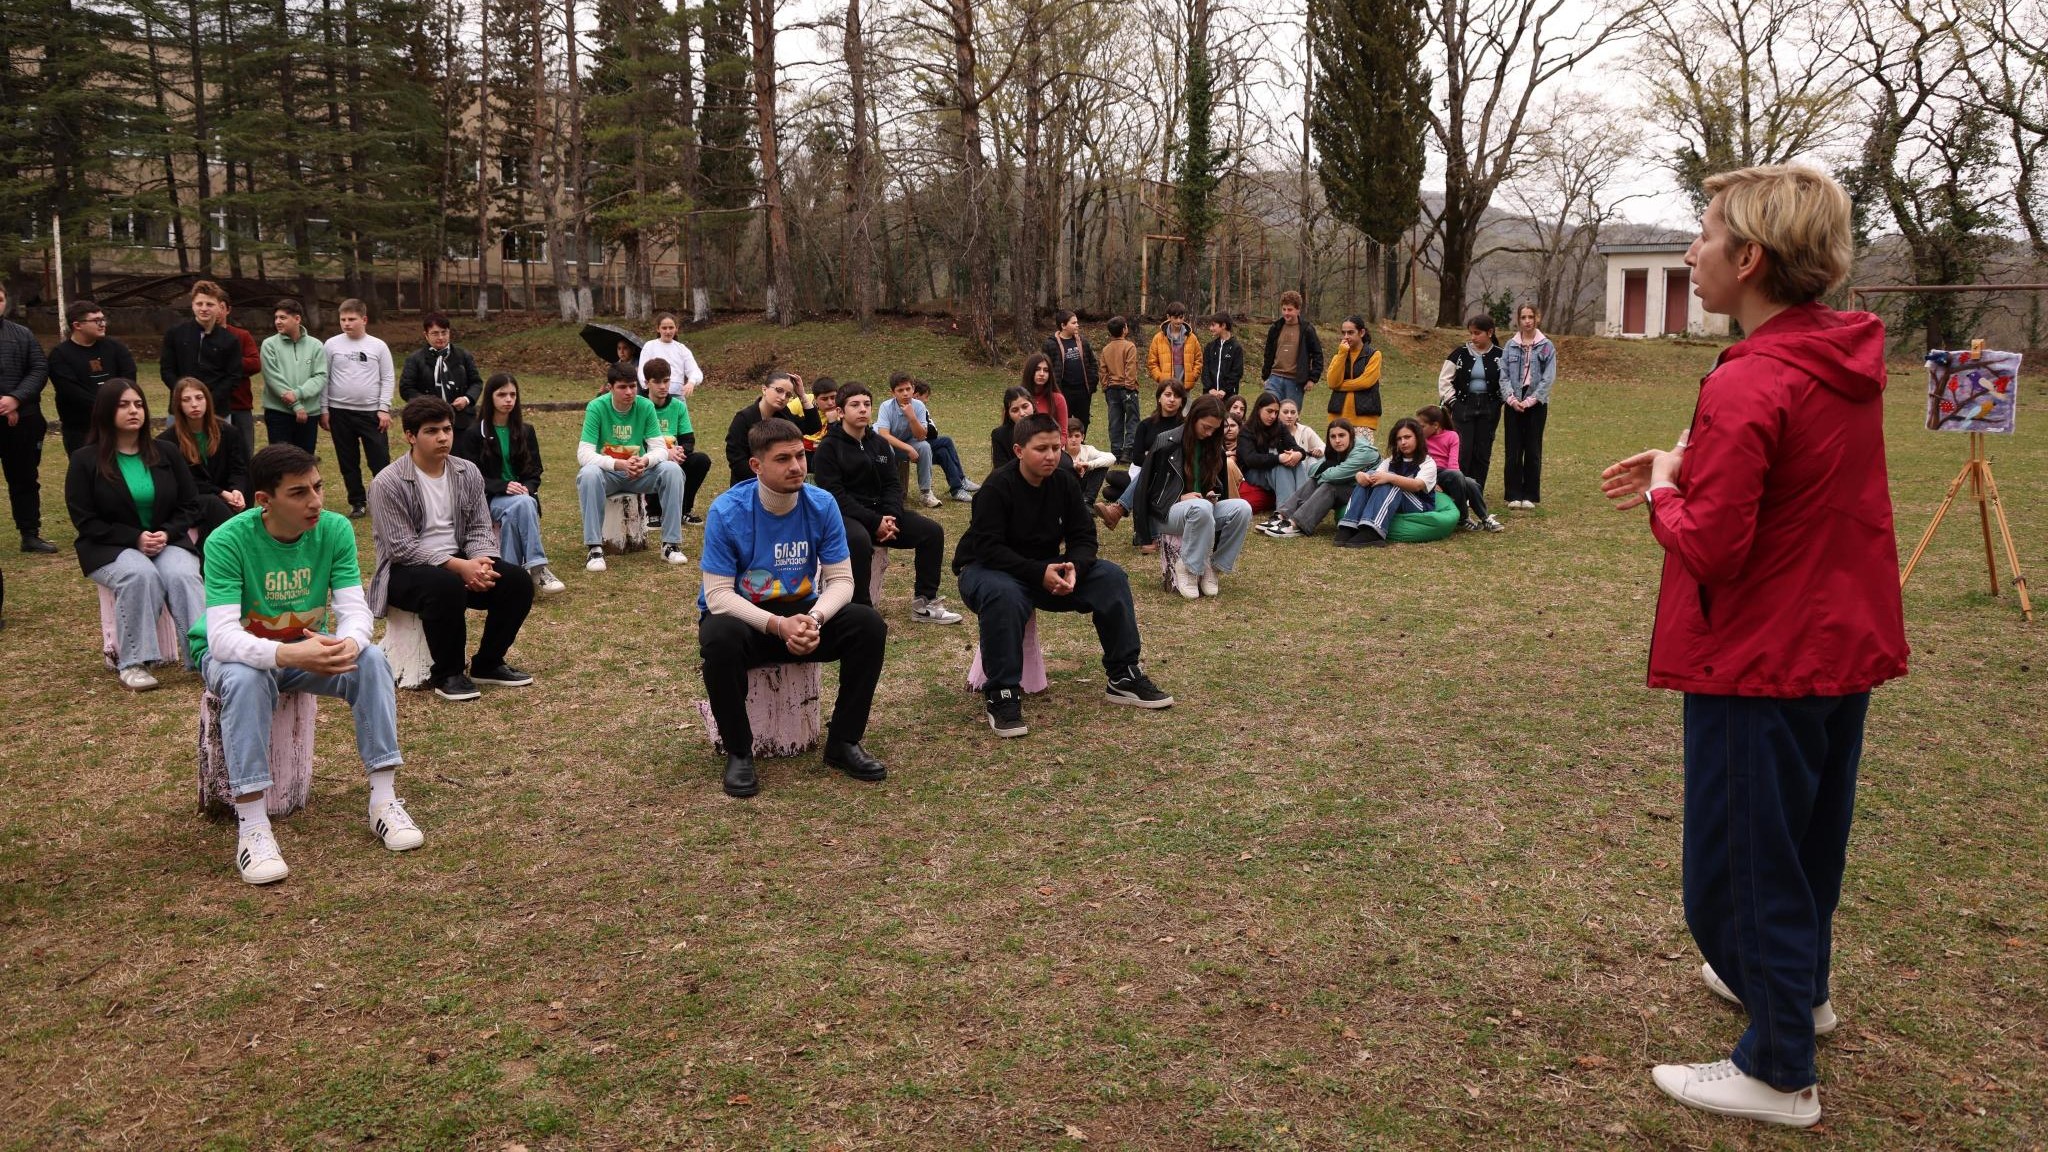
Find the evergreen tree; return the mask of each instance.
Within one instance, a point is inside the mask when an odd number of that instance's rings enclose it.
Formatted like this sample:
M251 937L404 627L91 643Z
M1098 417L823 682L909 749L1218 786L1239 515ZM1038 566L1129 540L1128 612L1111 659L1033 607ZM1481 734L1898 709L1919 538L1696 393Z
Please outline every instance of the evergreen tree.
M1421 62L1428 34L1416 0L1310 0L1307 9L1314 84L1309 126L1318 151L1317 172L1333 214L1371 240L1382 252L1385 309L1393 311L1401 292L1394 246L1420 213L1419 187L1424 171L1423 135L1428 131L1429 80Z
M724 254L718 262L728 289L734 286L739 242L752 222L750 210L758 191L751 136L754 112L751 41L744 0L709 0L700 11L703 51L703 95L698 122L699 207L724 214L700 215L698 225ZM709 269L696 268L692 273L702 278Z
M681 118L675 91L682 72L688 16L670 13L657 0L604 0L599 5L595 57L584 105L585 131L593 159L591 199L597 233L606 244L619 246L625 259L625 314L632 319L647 319L653 311L652 262L654 253L678 241L678 224L692 205L679 186L683 143L695 129Z

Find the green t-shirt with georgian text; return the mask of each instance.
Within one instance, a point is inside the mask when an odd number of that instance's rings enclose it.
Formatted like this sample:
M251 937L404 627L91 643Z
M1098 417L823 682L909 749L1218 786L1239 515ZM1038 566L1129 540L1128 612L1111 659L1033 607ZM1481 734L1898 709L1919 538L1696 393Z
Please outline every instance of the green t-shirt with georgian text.
M629 459L644 453L646 442L663 434L652 402L644 397L635 397L633 405L626 413L620 413L614 406L611 393L607 391L593 399L587 407L580 441L593 445L600 454L618 459Z
M662 434L674 442L683 436L692 434L692 427L687 406L680 397L671 397L665 405L654 406L655 418Z
M289 543L275 538L264 524L262 508L255 506L234 516L208 535L204 547L204 582L207 607L234 606L240 609L243 628L256 637L287 643L301 639L308 630L324 632L333 590L362 586L355 532L349 521L339 513L324 510L316 526ZM195 663L206 649L206 621L203 614L189 630L190 645Z

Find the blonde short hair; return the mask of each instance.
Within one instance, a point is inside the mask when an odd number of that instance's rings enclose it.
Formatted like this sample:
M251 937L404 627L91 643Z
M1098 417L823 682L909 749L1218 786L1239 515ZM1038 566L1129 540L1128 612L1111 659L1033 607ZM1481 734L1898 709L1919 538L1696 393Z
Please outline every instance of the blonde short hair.
M1764 165L1717 174L1704 181L1704 191L1720 204L1722 218L1731 235L1731 247L1756 242L1771 258L1759 290L1775 303L1787 305L1810 303L1848 278L1854 259L1850 197L1836 181L1819 170L1795 165Z

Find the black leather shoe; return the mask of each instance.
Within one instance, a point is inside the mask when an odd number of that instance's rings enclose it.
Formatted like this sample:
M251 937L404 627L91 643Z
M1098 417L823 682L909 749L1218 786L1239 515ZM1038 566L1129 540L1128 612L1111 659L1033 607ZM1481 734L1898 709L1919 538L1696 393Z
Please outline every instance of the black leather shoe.
M835 741L828 741L823 758L825 765L838 770L854 779L867 782L872 782L884 780L887 772L885 764L871 755L859 744Z
M21 542L21 552L32 554L55 554L60 550L53 544L37 535L24 535Z
M728 755L723 781L724 792L730 797L745 798L755 796L759 790L759 782L751 757L738 755Z

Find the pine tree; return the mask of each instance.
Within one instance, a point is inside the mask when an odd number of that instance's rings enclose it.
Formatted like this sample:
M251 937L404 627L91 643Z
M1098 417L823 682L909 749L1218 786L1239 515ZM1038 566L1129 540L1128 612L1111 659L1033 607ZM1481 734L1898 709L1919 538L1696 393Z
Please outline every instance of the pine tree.
M655 0L604 0L598 5L595 59L584 105L586 137L593 157L591 198L598 237L623 251L625 266L625 316L645 320L653 311L652 266L653 253L678 241L678 223L691 206L678 185L684 139L695 129L681 121L674 88L683 65L685 17L670 13Z
M1390 311L1397 307L1400 289L1394 246L1420 212L1419 188L1424 169L1423 135L1428 131L1429 80L1421 62L1427 35L1422 13L1413 0L1310 0L1308 14L1311 61L1315 76L1309 128L1318 150L1317 171L1332 213L1377 245L1383 257L1385 308Z
M744 0L709 0L701 10L703 51L703 96L698 120L699 208L718 214L700 215L697 224L711 242L723 249L720 265L728 293L735 285L739 243L752 222L750 210L758 191L751 136L754 113L751 40ZM693 275L703 278L708 268L692 268Z

